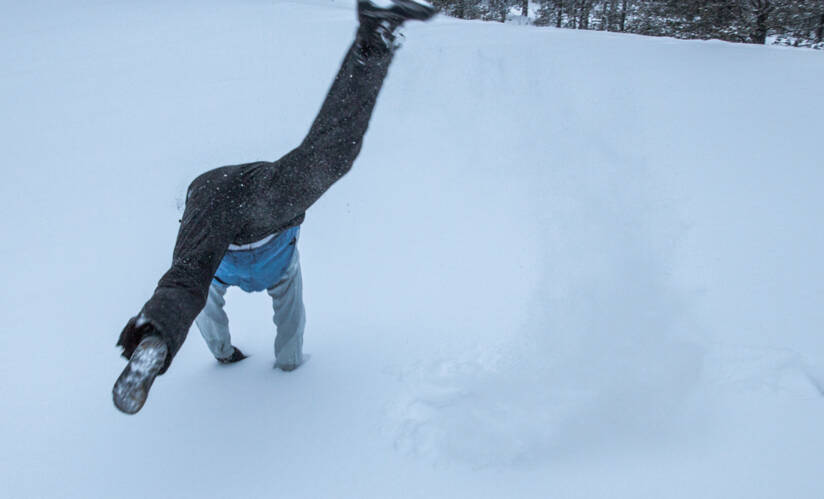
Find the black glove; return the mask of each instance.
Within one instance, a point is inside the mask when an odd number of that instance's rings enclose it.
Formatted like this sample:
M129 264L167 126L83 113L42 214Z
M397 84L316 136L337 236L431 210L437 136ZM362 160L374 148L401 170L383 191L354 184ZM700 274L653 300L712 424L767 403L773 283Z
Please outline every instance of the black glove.
M143 337L157 334L151 324L147 322L138 327L136 326L137 316L130 318L120 335L116 345L123 348L122 356L127 359L131 359L132 354L139 344Z
M247 356L241 352L238 348L233 346L233 352L231 356L227 358L223 359L217 359L221 364L225 364L234 363L242 360L246 358Z

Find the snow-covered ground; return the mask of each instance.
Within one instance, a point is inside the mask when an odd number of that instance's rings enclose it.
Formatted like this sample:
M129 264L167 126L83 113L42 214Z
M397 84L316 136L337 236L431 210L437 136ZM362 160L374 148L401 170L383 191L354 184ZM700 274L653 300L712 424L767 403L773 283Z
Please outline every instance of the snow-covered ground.
M195 175L214 166L278 157L302 140L356 27L352 0L145 2L86 0L67 2L4 2L0 25L0 154L4 176L0 364L0 498L255 498L259 497L594 498L823 498L824 400L824 214L822 136L824 61L820 52L437 19L430 24L410 24L377 107L363 151L352 171L309 211L300 242L309 319L305 345L311 361L290 375L273 369L269 297L229 291L228 306L235 342L253 356L236 366L218 366L195 330L139 415L127 418L112 407L109 389L124 364L113 344L125 321L138 310L169 263L185 187Z

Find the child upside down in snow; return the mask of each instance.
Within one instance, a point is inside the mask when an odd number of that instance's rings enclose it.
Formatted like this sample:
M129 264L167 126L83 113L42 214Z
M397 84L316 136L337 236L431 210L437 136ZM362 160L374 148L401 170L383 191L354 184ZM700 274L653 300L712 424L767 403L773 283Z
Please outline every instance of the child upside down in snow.
M434 14L434 8L417 0L392 0L392 6L379 7L368 0L358 1L359 29L310 131L299 146L275 162L260 162L216 168L201 175L189 185L185 208L174 251L172 264L139 314L128 321L117 342L129 362L112 389L115 407L131 415L142 409L155 376L165 373L184 341L192 322L196 322L213 355L221 362L237 362L246 356L231 343L223 297L228 286L238 286L247 292L265 290L272 297L277 334L275 344L276 366L290 372L303 362L302 345L305 320L299 259L296 244L306 210L350 169L359 152L377 98L395 51L395 30L407 20L429 20Z

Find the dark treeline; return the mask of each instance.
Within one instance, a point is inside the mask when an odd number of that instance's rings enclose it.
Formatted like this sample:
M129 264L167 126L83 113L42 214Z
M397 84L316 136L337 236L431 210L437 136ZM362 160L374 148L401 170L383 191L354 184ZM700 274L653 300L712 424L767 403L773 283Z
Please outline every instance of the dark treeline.
M765 44L769 36L777 43L804 47L824 48L824 0L537 0L540 6L533 20L534 24L579 29L603 30L682 38L717 39L738 42ZM483 19L503 22L515 12L528 17L528 0L434 0L433 3L445 14L465 19Z

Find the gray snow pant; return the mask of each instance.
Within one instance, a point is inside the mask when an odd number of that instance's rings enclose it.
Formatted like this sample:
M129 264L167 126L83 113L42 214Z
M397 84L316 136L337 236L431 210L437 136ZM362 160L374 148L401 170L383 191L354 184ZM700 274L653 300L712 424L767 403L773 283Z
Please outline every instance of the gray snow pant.
M301 364L303 360L302 350L305 325L305 312L302 296L302 279L298 252L296 249L292 260L280 280L266 291L272 299L274 314L273 320L276 327L275 352L276 366L286 370L292 370ZM228 324L228 317L224 309L225 302L224 295L229 287L213 279L210 287L206 305L195 320L196 324L213 355L220 360L232 356L233 350Z

